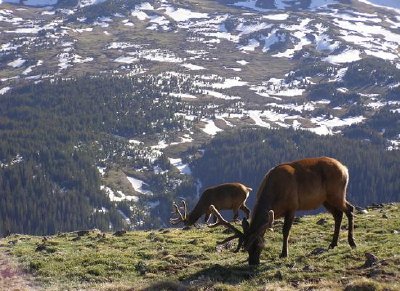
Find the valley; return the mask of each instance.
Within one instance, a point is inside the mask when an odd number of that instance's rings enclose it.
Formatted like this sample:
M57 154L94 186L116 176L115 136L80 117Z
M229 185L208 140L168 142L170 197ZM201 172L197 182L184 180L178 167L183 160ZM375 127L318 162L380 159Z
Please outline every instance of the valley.
M36 106L37 96L48 92L50 100L55 92L65 98L62 109L58 111L56 102L39 107L30 122L48 109L67 138L60 136L60 143L67 153L82 151L90 156L87 164L97 171L98 178L89 192L104 197L87 207L100 216L115 207L116 217L108 225L112 228L132 228L166 226L169 203L174 199L184 197L193 201L208 184L193 173L193 162L204 155L204 148L219 134L249 128L281 129L310 132L322 137L337 136L380 143L379 151L398 152L400 141L400 99L398 94L400 89L400 11L397 6L385 7L383 1L274 1L239 1L130 1L114 0L110 1L24 1L18 5L4 1L0 5L0 82L0 99L11 105L0 125L4 132L3 140L12 141L14 120L23 123L30 115L23 110ZM17 152L6 145L0 156L1 169L9 169L14 165L22 166L33 158L36 166L43 163L32 154L43 149L41 141L39 147ZM65 181L77 176L68 174L67 178L53 179L50 183L62 193L70 190ZM26 103L17 98L28 92L33 92ZM52 84L66 85L65 89L53 89ZM33 125L24 130L35 132L38 127ZM108 113L96 116L94 109ZM82 101L86 93L92 101ZM75 84L80 84L79 90L73 90ZM104 102L104 109L95 102ZM100 78L99 83L90 79Z

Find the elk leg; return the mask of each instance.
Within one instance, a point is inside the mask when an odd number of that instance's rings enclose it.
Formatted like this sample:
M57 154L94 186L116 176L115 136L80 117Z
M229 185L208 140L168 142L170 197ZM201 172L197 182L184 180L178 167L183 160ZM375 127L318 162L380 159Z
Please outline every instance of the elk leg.
M288 255L288 242L290 230L294 220L295 214L295 212L294 211L286 214L285 216L283 228L283 243L282 252L280 256L281 258L283 257L287 257Z
M346 203L346 208L345 213L348 219L348 239L349 245L353 248L357 247L356 246L356 242L355 244L353 233L354 229L354 206L347 202Z
M246 205L242 204L240 207L240 208L245 214L247 219L249 219L250 215L250 211L248 207Z
M338 242L341 224L343 216L343 211L340 210L327 203L323 203L324 207L333 215L335 223L334 232L331 244L329 245L329 249L332 249L337 246Z

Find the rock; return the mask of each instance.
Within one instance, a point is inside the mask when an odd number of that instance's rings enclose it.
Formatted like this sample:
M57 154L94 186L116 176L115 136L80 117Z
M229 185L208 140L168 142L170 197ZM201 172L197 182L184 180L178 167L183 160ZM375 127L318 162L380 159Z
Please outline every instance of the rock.
M274 274L274 278L281 281L282 279L283 281L283 275L281 271L279 270Z
M366 252L368 253L365 253L366 260L363 266L364 267L368 268L369 267L373 266L374 265L378 262L378 259L374 254L370 253Z
M120 230L116 231L113 235L116 236L124 236L122 235L126 234L126 230Z
M38 252L40 252L46 250L46 246L43 242L42 244L40 244L36 247L35 251Z
M325 250L327 249L321 248L316 248L310 253L313 255L319 255L327 251Z
M323 225L327 224L327 219L323 218L319 219L316 223L318 225Z
M377 204L378 203L374 203L371 205L367 207L370 209L379 209L384 207L384 204L383 203Z
M307 265L303 267L303 271L309 272L313 272L315 270L313 266Z
M76 234L80 237L86 235L88 235L90 231L88 230L80 230L82 231L77 231Z
M141 275L145 275L148 270L148 268L145 262L143 261L139 261L135 266L135 270Z
M97 239L104 239L106 236L106 234L104 233L98 233L96 236Z
M216 249L216 250L218 253L224 251L222 250L227 250L231 248L233 246L233 242L231 241L229 241L223 244L217 244Z
M368 214L368 213L367 209L357 206L355 208L358 214Z

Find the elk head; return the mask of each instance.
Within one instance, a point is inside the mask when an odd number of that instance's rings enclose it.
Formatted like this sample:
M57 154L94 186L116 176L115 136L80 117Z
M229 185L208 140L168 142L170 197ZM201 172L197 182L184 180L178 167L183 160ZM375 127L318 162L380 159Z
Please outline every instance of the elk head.
M177 204L174 201L173 206L175 210L176 211L171 213L176 214L178 215L178 217L170 219L170 223L174 225L178 224L178 223L182 222L186 225L188 221L187 216L187 206L185 201L183 200L181 201L183 210L183 215L179 208Z
M224 219L217 209L211 204L210 210L217 218L217 222L208 227L216 227L222 225L227 228L233 231L235 234L217 243L219 244L224 244L234 239L238 238L238 245L234 252L238 252L242 248L247 251L249 256L248 261L249 265L256 265L260 263L260 255L262 250L264 246L264 240L263 236L266 230L268 229L272 231L272 228L274 220L274 213L271 209L268 213L268 222L264 224L255 231L250 231L250 225L247 219L243 217L242 224L242 231L237 228L233 225Z

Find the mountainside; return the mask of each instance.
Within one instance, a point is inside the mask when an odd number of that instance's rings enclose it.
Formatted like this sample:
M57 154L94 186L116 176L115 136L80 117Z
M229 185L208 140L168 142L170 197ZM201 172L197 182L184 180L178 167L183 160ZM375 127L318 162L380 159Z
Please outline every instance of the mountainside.
M42 290L223 290L399 290L400 263L399 250L400 216L399 204L375 206L355 216L355 237L357 248L351 249L347 244L345 224L342 229L338 247L327 250L333 231L333 219L331 215L304 216L297 220L292 229L289 245L289 258L279 258L282 242L282 221L277 221L273 231L265 233L266 245L261 255L261 265L248 267L246 252L233 253L236 242L217 246L217 242L231 235L220 227L216 228L162 229L151 231L134 231L121 234L102 233L98 230L64 233L52 236L40 237L21 235L14 235L0 240L0 255L5 252L11 255L28 274L34 277L30 284ZM13 276L9 275L2 283L0 279L0 288L12 283Z
M241 179L255 188L266 171L278 163L308 155L331 155L344 160L350 171L350 196L361 205L399 200L397 167L391 160L398 161L400 139L400 8L397 2L388 0L214 1L170 1L110 0L106 1L34 0L2 1L0 8L0 233L17 232L44 234L94 227L102 229L141 228L167 226L171 201L184 196L192 205L206 186ZM260 139L253 139L245 146L259 149L245 154L254 156L244 159L239 145L213 156L213 141L219 132L240 136L243 128L261 128L276 130L292 143L280 143L283 154L261 159L263 149ZM303 134L309 139L296 152L296 134ZM229 145L234 139L226 138L222 143ZM330 146L332 135L336 148Z

